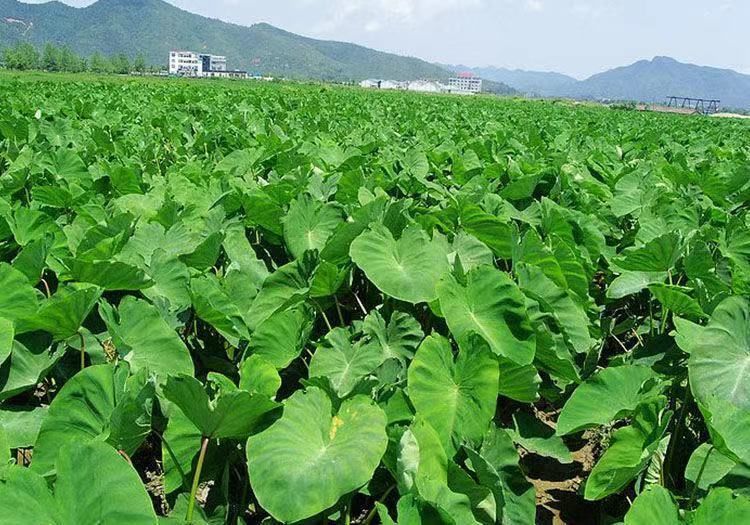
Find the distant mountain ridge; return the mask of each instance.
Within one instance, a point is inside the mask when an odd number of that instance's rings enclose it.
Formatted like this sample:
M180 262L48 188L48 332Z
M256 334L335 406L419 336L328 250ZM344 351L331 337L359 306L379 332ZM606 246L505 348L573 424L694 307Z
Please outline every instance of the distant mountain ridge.
M315 79L337 81L357 81L367 78L402 80L428 79L445 80L456 71L471 71L486 80L486 91L507 94L524 93L542 96L660 102L670 95L720 99L723 107L750 109L750 76L729 70L682 63L667 57L659 57L606 71L581 81L560 73L517 70L493 67L479 68L433 64L417 58L400 56L349 43L319 40L294 34L264 23L247 27L201 16L180 9L162 0L99 0L87 7L77 8L56 1L40 4L29 4L13 0L0 0L0 48L24 41L40 46L48 42L69 46L78 54L89 56L98 51L105 54L124 53L132 57L141 52L151 64L166 64L168 51L175 49L185 49L228 56L229 68L243 69L256 73L300 79Z
M663 102L668 95L721 100L722 107L749 109L750 105L750 76L732 70L682 63L672 58L659 56L649 60L642 60L630 65L612 69L580 81L560 73L525 71L491 67L483 68L467 68L463 66L444 66L454 70L467 70L486 78L504 83L525 93L543 96L554 96L587 99L629 100L647 102Z
M177 48L228 56L229 68L290 78L344 81L377 78L400 80L428 79L445 80L451 75L446 69L419 59L377 51L349 43L318 40L297 35L264 23L246 27L200 16L180 9L162 0L100 0L84 8L76 8L56 1L40 4L28 4L13 0L0 0L0 47L24 41L40 46L48 42L69 46L78 54L89 56L98 51L105 54L124 53L132 57L141 52L149 63L166 65L168 52ZM514 93L511 88L490 82L489 89L502 93Z

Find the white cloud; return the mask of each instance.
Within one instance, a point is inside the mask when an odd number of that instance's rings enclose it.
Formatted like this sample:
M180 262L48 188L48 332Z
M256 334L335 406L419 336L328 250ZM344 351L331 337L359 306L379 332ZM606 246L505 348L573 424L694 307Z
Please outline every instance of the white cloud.
M305 5L320 5L320 10L328 15L321 18L325 20L313 28L315 33L328 33L346 25L360 26L369 32L377 31L389 25L405 25L419 24L449 12L473 9L483 5L484 0L331 0L324 2L320 0L301 0ZM540 0L528 0L536 3Z
M529 10L537 12L541 11L544 9L544 5L542 1L540 0L526 0L526 6Z

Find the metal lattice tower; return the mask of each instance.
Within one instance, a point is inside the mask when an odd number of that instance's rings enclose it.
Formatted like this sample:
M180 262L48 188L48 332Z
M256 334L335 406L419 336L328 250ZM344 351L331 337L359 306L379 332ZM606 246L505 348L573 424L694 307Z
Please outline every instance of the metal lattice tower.
M702 114L707 115L717 113L720 107L720 100L673 96L667 96L667 106L670 107L686 109L692 109Z

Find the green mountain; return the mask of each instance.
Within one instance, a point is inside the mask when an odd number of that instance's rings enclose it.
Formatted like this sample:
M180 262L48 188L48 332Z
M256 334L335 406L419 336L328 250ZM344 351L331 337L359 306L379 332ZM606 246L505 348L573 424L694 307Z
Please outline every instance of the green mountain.
M750 75L741 74L732 70L715 68L682 63L668 57L656 57L652 60L642 60L629 66L618 68L595 75L577 84L567 93L579 97L602 99L623 99L650 102L663 102L667 96L679 96L696 98L719 99L723 107L734 108L750 108Z
M668 57L656 57L651 60L643 60L627 66L615 68L579 81L571 77L557 73L514 70L493 67L481 68L468 68L464 66L443 66L454 71L470 71L484 78L504 83L522 92L533 95L601 100L627 100L647 102L664 102L667 96L675 96L721 100L721 105L727 108L750 109L750 76L730 70L683 63Z
M266 24L258 24L246 27L200 16L180 9L162 0L100 0L86 8L75 8L59 2L27 4L12 0L0 0L0 47L22 41L28 41L38 46L48 42L68 45L77 53L88 56L97 51L107 54L124 53L133 57L141 52L151 64L166 64L169 50L184 49L227 56L229 67L259 73L286 77L331 80L359 80L367 78L406 80L422 78L440 80L451 75L446 69L419 59L376 51L354 44L306 38ZM490 90L512 92L508 87L490 83Z

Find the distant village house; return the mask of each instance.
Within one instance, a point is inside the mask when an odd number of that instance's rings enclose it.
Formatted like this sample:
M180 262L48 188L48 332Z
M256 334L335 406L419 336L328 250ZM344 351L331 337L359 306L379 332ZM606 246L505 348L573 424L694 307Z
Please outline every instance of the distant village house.
M359 85L364 88L390 90L399 90L432 93L448 93L462 95L472 95L481 93L482 89L482 79L468 73L464 74L463 73L454 78L450 78L447 84L430 80L398 81L393 80L371 79L363 80Z

